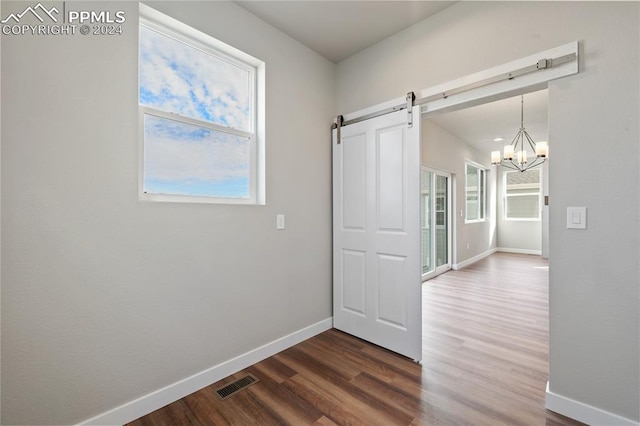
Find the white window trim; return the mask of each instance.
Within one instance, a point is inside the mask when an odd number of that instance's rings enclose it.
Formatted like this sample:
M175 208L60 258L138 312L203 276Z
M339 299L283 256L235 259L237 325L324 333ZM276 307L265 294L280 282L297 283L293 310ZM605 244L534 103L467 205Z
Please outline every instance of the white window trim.
M139 134L138 195L141 201L177 202L190 203L265 205L266 201L265 138L265 63L240 50L226 44L181 22L140 3L139 8L139 24L158 31L179 41L184 42L207 53L222 59L250 72L251 92L255 94L250 100L253 113L249 132L229 128L212 123L170 113L139 104L139 115L138 120ZM144 118L145 114L174 120L189 124L250 138L250 193L248 198L193 196L170 194L153 194L144 192Z
M538 191L536 192L507 195L507 173L521 173L517 171L504 171L503 176L503 220L507 221L520 222L540 222L542 219L541 211L542 209L542 202L543 174L541 169L534 169L538 171L540 180L539 187ZM507 215L507 201L508 197L530 196L531 195L538 195L538 206L539 206L537 218L509 218Z
M465 173L464 190L465 196L464 200L465 212L464 216L465 220L464 223L467 224L487 222L486 214L487 208L486 209L487 191L487 169L482 165L473 161L469 160L465 160L465 167L464 169ZM482 192L482 209L478 208L478 216L481 212L482 217L477 219L467 219L467 165L474 167L482 171L484 179L483 180L484 189ZM480 201L480 193L478 196L478 201ZM478 187L478 192L480 192L480 187Z

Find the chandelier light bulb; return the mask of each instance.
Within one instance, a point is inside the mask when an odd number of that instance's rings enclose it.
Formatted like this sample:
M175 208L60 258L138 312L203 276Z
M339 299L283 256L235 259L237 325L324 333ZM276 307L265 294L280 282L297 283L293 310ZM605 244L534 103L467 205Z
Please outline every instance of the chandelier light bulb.
M537 142L535 152L537 157L546 158L548 155L548 147L547 142Z
M522 165L527 163L527 153L524 149L520 151L518 151L517 156L517 162Z
M501 155L500 151L493 151L491 154L491 162L493 165L497 165L500 164L501 159Z
M513 145L506 145L504 148L504 153L503 158L506 160L512 160L514 155L514 149Z

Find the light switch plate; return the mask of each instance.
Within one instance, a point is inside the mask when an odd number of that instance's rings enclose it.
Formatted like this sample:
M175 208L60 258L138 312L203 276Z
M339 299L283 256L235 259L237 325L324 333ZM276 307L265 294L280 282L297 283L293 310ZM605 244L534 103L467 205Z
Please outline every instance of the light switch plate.
M285 229L285 215L283 214L277 214L276 219L276 228L277 230L281 230Z
M586 207L567 207L567 229L586 229Z

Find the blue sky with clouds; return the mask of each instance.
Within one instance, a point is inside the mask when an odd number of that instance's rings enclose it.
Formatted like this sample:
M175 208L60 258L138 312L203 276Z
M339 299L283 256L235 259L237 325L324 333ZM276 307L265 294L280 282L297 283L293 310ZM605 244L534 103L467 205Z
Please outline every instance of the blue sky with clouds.
M140 28L140 103L145 106L245 131L251 131L249 73L241 68L144 27ZM144 190L148 192L200 196L233 197L249 197L250 142L247 138L145 114Z
M144 190L149 193L223 197L236 197L247 198L249 193L250 140L244 137L195 126L146 114L144 119L145 137L144 164Z

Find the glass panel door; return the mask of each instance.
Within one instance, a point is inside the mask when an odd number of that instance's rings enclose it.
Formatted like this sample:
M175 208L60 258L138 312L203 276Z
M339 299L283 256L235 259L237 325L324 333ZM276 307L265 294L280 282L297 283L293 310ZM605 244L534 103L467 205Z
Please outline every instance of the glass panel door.
M448 219L447 215L448 211L448 177L440 175L436 175L435 178L435 207L436 229L435 235L436 241L436 266L440 267L448 263Z
M434 262L432 262L432 242L431 229L433 229L432 217L431 198L430 196L432 183L432 173L423 169L421 172L421 202L422 210L421 219L422 259L422 275L432 272L434 269Z
M423 281L450 269L450 198L450 175L423 168L421 172L421 214L422 264Z

